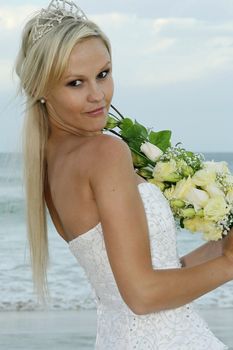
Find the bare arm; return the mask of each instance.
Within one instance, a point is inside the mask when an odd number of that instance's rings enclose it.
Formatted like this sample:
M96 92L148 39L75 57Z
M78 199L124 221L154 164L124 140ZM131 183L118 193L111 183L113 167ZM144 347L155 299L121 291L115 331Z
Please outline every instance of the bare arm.
M180 259L183 268L184 267L190 267L195 266L201 263L203 263L215 258L222 256L223 252L223 242L224 241L221 240L214 242L208 242L202 245L201 246L182 257Z
M127 145L123 141L104 134L95 151L98 156L93 163L93 169L90 181L99 211L100 219L103 229L105 244L110 264L119 290L126 304L137 314L144 314L164 309L174 308L185 304L216 288L233 278L233 234L228 237L228 250L221 256L196 266L179 269L154 270L152 265L149 242L147 222L143 204L137 186L130 152Z

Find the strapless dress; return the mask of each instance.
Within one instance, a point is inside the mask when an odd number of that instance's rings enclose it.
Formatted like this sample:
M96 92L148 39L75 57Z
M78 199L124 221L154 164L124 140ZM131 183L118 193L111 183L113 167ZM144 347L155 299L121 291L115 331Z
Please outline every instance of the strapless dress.
M121 297L108 260L101 223L69 242L70 250L85 271L88 279L94 291L97 310L97 326L95 350L219 350L228 349L211 331L206 323L195 309L192 303L173 309L142 315L134 314ZM176 228L173 216L167 201L159 189L154 184L143 182L138 185L138 189L143 202L148 223L151 255L154 269L181 268L176 243Z

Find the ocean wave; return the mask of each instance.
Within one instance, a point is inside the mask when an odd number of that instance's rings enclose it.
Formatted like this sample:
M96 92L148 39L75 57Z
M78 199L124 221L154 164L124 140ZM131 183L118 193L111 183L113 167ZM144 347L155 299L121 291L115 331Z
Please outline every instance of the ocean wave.
M22 198L16 198L13 200L6 199L4 200L0 200L0 216L4 214L20 214L24 213L25 209L25 200Z
M0 311L38 311L46 309L51 311L54 310L63 311L67 310L72 311L83 309L96 309L96 303L94 299L90 295L86 298L79 298L81 299L73 298L60 298L57 296L45 305L40 304L34 299L28 299L22 300L22 298L19 300L2 300L0 303ZM222 298L214 296L209 296L205 299L201 298L193 302L198 307L202 307L231 308L233 307L233 302L232 297L228 296L226 299L226 295L222 295Z
M92 309L96 309L96 304L94 299L91 298L88 300L83 301L83 300L72 299L68 300L56 298L49 303L48 303L44 306L41 304L32 299L25 300L3 301L0 302L0 312L7 311L38 311L46 309L49 310L56 310L60 311L69 310Z

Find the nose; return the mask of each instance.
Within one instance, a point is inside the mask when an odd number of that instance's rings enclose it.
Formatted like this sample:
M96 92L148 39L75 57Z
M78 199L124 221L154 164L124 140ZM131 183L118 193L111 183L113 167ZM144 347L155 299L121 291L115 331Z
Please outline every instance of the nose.
M88 94L88 101L91 102L98 102L103 100L105 96L104 92L99 83L98 82L90 84Z

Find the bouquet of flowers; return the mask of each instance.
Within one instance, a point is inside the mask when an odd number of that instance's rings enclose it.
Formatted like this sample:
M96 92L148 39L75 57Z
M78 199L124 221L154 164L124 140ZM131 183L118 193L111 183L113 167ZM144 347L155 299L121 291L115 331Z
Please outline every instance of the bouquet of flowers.
M181 144L171 146L171 131L165 130L156 132L127 117L124 117L116 108L112 106L115 113L109 113L107 124L104 129L110 131L124 140L128 145L131 151L134 167L137 173L149 182L153 183L159 187L169 202L172 211L179 227L184 228L192 232L202 232L204 240L217 240L223 237L233 226L233 176L230 171L226 162L205 161L204 156L184 149Z

